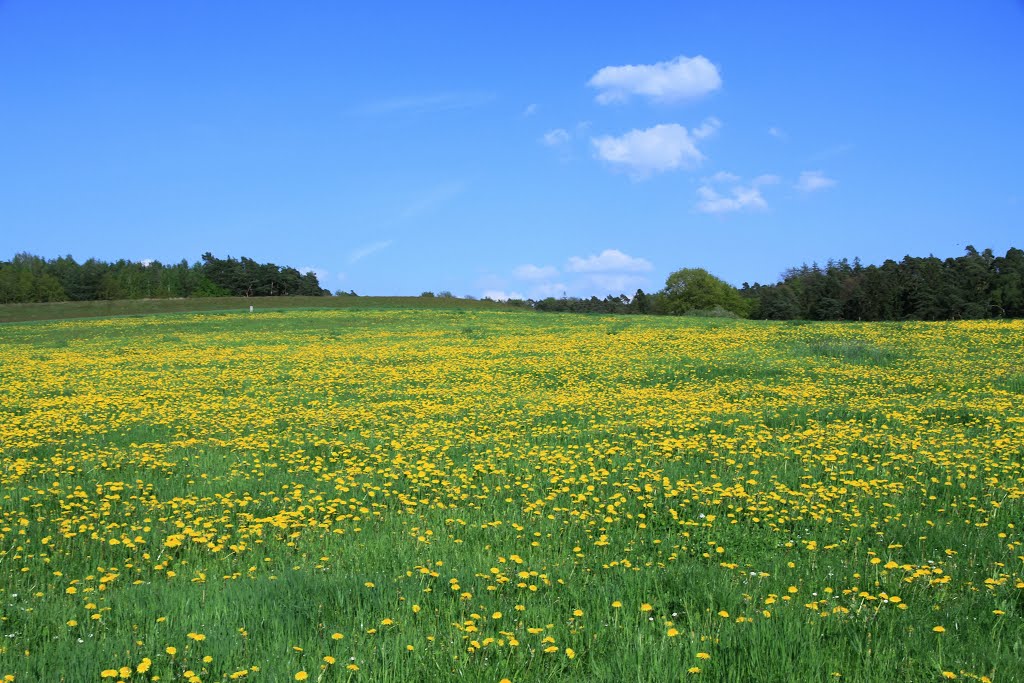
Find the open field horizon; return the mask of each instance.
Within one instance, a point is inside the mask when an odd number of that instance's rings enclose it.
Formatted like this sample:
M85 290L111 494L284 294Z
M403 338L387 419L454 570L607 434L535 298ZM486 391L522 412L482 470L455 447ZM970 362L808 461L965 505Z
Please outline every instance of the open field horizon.
M222 313L248 312L250 304L259 313L301 309L414 309L523 310L500 302L484 300L437 296L363 296L338 295L329 297L319 296L205 297L162 298L0 304L0 323L44 321L54 321L83 318L105 318L121 316L197 313L207 312Z
M1017 680L1024 643L1024 320L935 323L787 323L637 316L553 315L515 310L400 309L433 301L412 297L395 309L263 310L69 320L0 325L0 634L0 680L325 681L768 681Z

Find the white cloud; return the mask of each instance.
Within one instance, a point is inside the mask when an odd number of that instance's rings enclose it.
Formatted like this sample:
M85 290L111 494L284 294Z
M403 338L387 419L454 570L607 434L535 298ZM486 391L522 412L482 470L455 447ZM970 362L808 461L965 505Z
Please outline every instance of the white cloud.
M711 214L735 212L745 210L763 210L769 208L761 192L762 187L779 183L780 179L777 175L765 174L758 176L746 185L740 183L740 177L727 172L718 172L709 178L698 188L697 193L700 198L696 206L698 211ZM727 189L721 191L713 185L730 185Z
M372 243L353 250L349 255L349 263L355 263L373 254L389 247L393 244L393 240L386 240Z
M740 180L740 176L724 171L719 171L705 180L705 182L736 182Z
M715 117L709 117L697 128L691 129L692 137L698 140L704 139L714 134L721 126L720 120Z
M514 292L506 292L502 290L496 290L490 289L483 292L481 298L488 298L497 301L506 301L510 299L518 300L522 300L526 298L521 293L513 291Z
M145 258L147 259L142 259L142 261L140 262L143 267L148 267L154 263L156 259Z
M696 147L687 129L678 124L660 124L645 130L634 129L619 137L605 136L590 139L598 157L608 162L625 167L635 179L642 179L655 172L662 172L684 167L695 167L705 158Z
M543 280L557 276L559 272L557 268L550 266L539 267L531 264L525 264L516 268L514 271L515 276L521 279L530 280Z
M784 140L788 138L787 134L781 129L773 126L768 129L768 133L772 136L776 138Z
M643 277L633 275L621 274L594 274L588 278L591 284L600 291L610 293L614 295L621 294L626 294L631 296L636 290L648 284L648 279Z
M601 104L627 101L631 95L639 95L666 102L703 96L721 87L721 80L717 67L703 56L692 57L680 56L672 60L646 65L609 66L601 69L588 81L588 85L600 90L595 100Z
M571 137L565 129L557 128L543 134L542 141L545 145L555 147L567 143Z
M823 171L806 171L801 173L798 180L794 186L798 190L804 192L812 192L828 188L836 185L836 181L824 175Z
M653 269L652 264L645 259L628 255L616 249L606 249L598 255L593 255L583 258L576 256L570 257L566 269L569 272L591 273L596 272L645 272Z
M697 204L697 209L704 213L724 213L738 211L746 209L767 209L767 204L758 188L751 186L737 186L731 189L730 196L723 196L710 186L705 185L698 188L698 194L701 199Z
M532 116L538 112L539 105L535 103L531 103L523 110L522 115L524 117L528 117Z

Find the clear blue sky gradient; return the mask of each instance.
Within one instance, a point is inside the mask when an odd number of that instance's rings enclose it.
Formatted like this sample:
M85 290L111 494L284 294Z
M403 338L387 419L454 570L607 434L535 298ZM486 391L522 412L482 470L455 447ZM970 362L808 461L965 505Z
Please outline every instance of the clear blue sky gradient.
M458 295L599 295L658 290L673 269L701 266L733 283L775 281L786 267L856 255L869 264L911 255L959 256L967 244L1003 251L1024 241L1024 4L1014 1L561 3L115 2L0 0L0 260L22 251L44 256L193 262L205 251L318 270L324 287L383 295L448 290ZM676 101L636 94L621 102L602 103L589 81L604 67L653 64L702 56L717 68L721 87ZM677 123L698 152L675 164L618 163L601 156L600 140Z

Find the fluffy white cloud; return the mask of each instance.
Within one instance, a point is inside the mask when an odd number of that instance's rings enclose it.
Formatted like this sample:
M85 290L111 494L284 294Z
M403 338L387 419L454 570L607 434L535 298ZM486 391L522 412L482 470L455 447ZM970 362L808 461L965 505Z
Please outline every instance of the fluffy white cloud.
M514 275L520 279L531 280L543 280L555 277L559 273L558 269L552 266L543 266L541 267L530 264L525 264L518 267L514 270Z
M542 140L543 143L548 146L558 146L567 143L570 138L570 134L564 129L558 128L547 132L543 135Z
M538 112L539 105L535 103L531 103L526 107L522 113L522 117L528 117L532 116Z
M668 171L682 167L687 168L697 166L704 158L685 127L678 124L660 124L645 130L634 129L619 137L609 136L596 137L591 140L598 157L610 163L625 167L635 179L645 178L652 173Z
M805 192L811 192L828 188L836 185L836 181L824 175L823 171L806 171L801 173L798 180L794 186L798 190Z
M786 139L787 137L786 133L782 129L773 126L768 129L768 132L770 135L779 139Z
M599 90L596 101L603 104L626 101L633 95L645 96L658 101L675 101L703 96L721 87L722 82L717 67L704 57L699 55L693 58L679 56L671 60L648 65L607 66L601 69L588 81L588 85Z
M765 210L768 205L761 192L761 187L781 182L778 176L767 174L756 177L747 185L741 184L738 176L725 172L719 172L709 178L697 190L699 200L696 207L699 212L712 214L733 212L745 210ZM724 184L731 186L720 191L715 186Z
M585 258L574 256L569 258L566 270L570 272L590 273L611 272L645 272L653 269L652 264L645 259L628 255L616 249L606 249L598 255L592 255Z

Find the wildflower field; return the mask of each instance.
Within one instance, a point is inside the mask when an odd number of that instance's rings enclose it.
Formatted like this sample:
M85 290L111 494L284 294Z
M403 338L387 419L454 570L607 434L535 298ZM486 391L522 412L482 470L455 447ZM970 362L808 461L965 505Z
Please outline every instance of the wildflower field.
M331 310L163 316L0 325L0 681L624 681L1023 680L1024 652L1024 321L880 324L795 324L446 310Z

